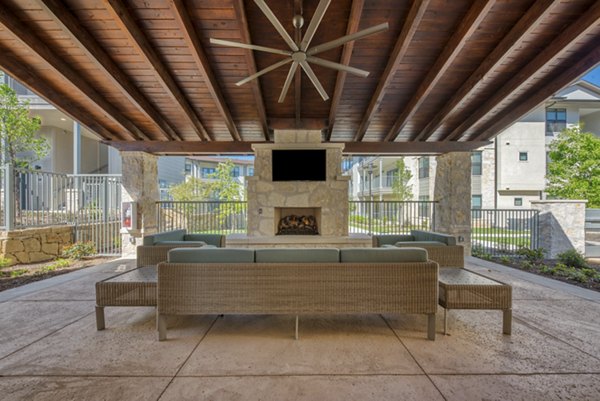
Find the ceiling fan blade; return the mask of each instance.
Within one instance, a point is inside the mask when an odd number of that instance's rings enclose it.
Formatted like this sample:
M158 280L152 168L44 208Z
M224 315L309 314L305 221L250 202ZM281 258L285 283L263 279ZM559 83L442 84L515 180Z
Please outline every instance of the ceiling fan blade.
M280 67L293 61L292 60L291 58L287 58L272 65L248 77L243 79L235 84L238 86L240 86L267 73Z
M299 64L298 62L294 61L290 68L285 82L278 100L278 103L283 103L295 74L296 71Z
M253 50L278 54L290 56L292 53L291 51L281 50L268 47L242 43L220 39L210 38L210 43L215 44L233 47Z
M334 48L342 45L348 42L362 38L388 29L389 26L387 22L360 31L349 35L344 36L332 41L321 44L307 50L306 53L309 56L317 54Z
M312 56L309 57L307 57L307 61L321 66L338 70L350 73L364 78L371 74L367 71L353 67L338 63Z
M300 64L302 68L305 72L319 93L324 101L328 100L329 98L326 92L310 66L306 61L301 61Z
M314 35L327 9L330 4L331 0L321 0L318 5L307 29L304 37L300 45L300 50L305 51L308 47L313 38Z
M274 14L268 6L263 0L253 0L262 11L280 35L288 45L293 51L298 51L299 49L297 45L293 40Z

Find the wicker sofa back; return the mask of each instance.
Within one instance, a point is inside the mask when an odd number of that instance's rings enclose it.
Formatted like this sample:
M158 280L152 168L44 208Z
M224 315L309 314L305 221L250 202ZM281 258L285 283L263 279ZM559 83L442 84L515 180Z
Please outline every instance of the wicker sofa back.
M166 339L166 315L209 314L281 314L352 313L409 313L424 314L428 316L428 339L435 340L435 318L438 300L438 264L427 259L427 254L424 250L396 249L354 249L330 250L298 249L256 250L253 261L242 261L240 257L247 250L221 249L201 249L191 250L175 250L170 253L170 261L158 264L157 316L160 340ZM293 260L301 254L314 256L304 258L301 263ZM226 261L227 251L231 251L232 261ZM198 258L195 262L188 258L193 254ZM397 260L402 255L406 260Z
M412 230L410 234L406 235L373 235L372 239L373 243L373 247L395 247L399 248L406 247L419 247L427 250L430 259L438 262L441 267L451 267L464 268L464 247L461 245L457 245L456 237L441 233L417 230Z

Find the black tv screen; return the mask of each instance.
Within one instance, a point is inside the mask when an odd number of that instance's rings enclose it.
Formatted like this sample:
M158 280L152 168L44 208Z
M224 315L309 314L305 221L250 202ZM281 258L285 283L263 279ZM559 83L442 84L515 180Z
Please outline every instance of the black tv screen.
M326 149L321 149L317 150L272 150L272 177L273 181L326 181Z

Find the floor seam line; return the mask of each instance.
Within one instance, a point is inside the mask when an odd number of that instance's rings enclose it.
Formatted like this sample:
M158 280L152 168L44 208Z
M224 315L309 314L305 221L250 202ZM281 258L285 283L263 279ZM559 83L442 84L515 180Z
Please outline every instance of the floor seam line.
M399 336L385 317L381 314L378 314L392 332L397 339L420 369L434 387L439 393L443 400L447 401L447 399L432 379L415 357L410 351L406 345Z
M161 399L166 391L191 357L208 334L212 329L216 323L219 318L218 314L213 320L211 324L187 357L182 363L175 373L156 399L158 401Z

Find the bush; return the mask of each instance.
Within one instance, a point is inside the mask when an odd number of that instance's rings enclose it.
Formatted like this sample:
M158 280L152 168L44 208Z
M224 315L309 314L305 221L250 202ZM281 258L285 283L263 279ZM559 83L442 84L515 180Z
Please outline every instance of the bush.
M0 257L0 269L7 267L8 267L11 265L12 261L10 258Z
M576 250L572 249L561 253L557 255L560 262L568 266L579 268L588 268L587 264L583 255Z
M62 255L67 258L79 260L85 257L95 255L97 252L95 246L93 242L80 242L71 245L63 249Z
M524 258L528 261L532 263L539 263L543 261L545 253L545 250L542 248L533 249L522 247L516 251L516 254Z
M511 264L512 261L510 257L505 255L503 256L501 256L499 260L500 260L501 263L507 265Z

